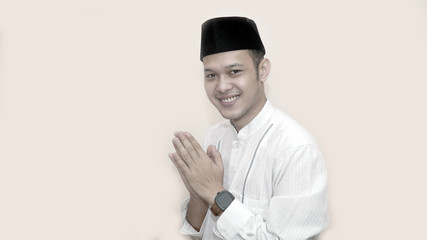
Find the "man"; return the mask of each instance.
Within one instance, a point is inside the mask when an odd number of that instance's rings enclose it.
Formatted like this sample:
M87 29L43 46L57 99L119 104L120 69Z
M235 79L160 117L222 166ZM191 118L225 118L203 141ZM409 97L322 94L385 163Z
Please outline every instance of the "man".
M176 132L172 141L176 152L169 154L191 196L183 205L182 210L184 222L181 232L193 239L317 239L319 234L327 227L327 174L323 157L314 139L305 129L292 119L271 105L264 92L264 84L270 72L270 61L264 57L265 51L255 23L249 19L241 17L224 17L207 20L202 26L201 57L204 67L206 92L209 99L227 121L214 126L206 135L203 147L188 132Z

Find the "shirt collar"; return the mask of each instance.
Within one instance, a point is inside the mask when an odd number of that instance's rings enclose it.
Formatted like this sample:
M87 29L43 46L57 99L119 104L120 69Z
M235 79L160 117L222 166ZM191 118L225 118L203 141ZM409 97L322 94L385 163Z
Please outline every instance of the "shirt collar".
M237 132L234 127L232 127L237 135L238 139L241 140L246 138L250 136L255 132L269 120L273 112L273 107L269 101L270 100L267 100L262 109L255 118L251 120L251 122L244 127L237 133Z

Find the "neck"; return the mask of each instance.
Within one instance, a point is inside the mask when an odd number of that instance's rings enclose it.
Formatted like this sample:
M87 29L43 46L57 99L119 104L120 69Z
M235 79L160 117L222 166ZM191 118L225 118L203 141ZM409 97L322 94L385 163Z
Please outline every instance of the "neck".
M239 119L231 119L230 122L236 130L238 134L239 132L239 131L250 123L261 111L265 105L265 104L267 100L265 97L254 109L248 111L248 112L246 115L246 117L243 117Z

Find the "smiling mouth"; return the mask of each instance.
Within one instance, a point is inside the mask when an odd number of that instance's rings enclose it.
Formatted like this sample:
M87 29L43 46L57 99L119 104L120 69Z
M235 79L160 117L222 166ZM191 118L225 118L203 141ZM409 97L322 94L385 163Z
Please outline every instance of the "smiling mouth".
M241 96L239 95L235 95L237 96L233 96L228 98L223 99L219 99L221 102L226 103L230 103L235 101Z

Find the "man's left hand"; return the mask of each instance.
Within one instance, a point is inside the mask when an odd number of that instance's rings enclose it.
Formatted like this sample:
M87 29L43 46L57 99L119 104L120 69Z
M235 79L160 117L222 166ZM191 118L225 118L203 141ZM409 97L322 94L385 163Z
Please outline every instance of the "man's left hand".
M176 132L172 141L176 152L169 154L169 156L181 174L184 182L188 188L209 204L212 205L217 192L224 190L223 181L224 170L221 156L217 149L213 145L209 146L206 153L192 135L186 132Z

